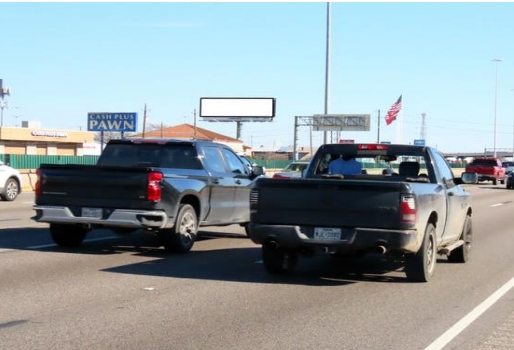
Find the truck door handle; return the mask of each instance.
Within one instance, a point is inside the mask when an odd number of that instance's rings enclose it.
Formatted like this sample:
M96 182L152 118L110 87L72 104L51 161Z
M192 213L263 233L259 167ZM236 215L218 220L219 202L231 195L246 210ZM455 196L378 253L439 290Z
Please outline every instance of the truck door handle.
M219 184L221 182L217 179L213 179L213 183L215 184Z
M241 184L241 180L236 180L236 182L235 180L236 184L239 184L237 185Z

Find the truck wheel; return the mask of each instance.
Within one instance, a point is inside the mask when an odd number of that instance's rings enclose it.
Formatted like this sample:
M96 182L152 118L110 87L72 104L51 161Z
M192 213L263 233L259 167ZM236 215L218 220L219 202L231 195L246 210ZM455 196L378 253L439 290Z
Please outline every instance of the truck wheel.
M245 226L244 224L244 229L247 237L250 238L250 233L248 224L246 224Z
M167 251L175 253L181 253L190 251L194 244L197 235L198 223L196 212L192 206L188 204L181 204L178 213L174 228L169 230L165 230L163 233L164 246Z
M76 247L80 246L84 239L88 231L88 229L78 225L60 224L56 224L50 223L50 232L53 240L58 246L67 247Z
M263 263L265 268L268 273L273 274L280 274L292 272L296 266L298 257L296 253L293 251L277 244L273 242L263 243L262 249L262 253Z
M18 195L20 191L18 183L15 179L11 178L9 179L8 179L5 185L5 189L3 194L0 195L1 199L5 201L13 201Z
M435 271L437 256L436 232L433 224L429 223L426 228L422 245L417 253L407 256L405 268L405 272L408 279L415 282L428 282L432 277Z
M497 180L495 177L492 181L493 185L497 185Z
M465 221L463 231L460 238L464 241L463 245L450 252L447 258L450 262L455 263L464 263L468 261L471 250L472 240L472 222L471 217L467 214Z
M500 182L500 184L505 184L505 179L501 179Z

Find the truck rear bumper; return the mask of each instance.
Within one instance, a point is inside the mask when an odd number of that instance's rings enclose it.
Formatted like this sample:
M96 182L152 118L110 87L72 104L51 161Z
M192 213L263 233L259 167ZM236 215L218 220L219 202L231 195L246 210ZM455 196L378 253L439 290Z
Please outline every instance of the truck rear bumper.
M286 225L265 225L249 223L249 236L254 243L261 244L272 241L276 242L281 245L292 248L303 247L309 247L313 249L343 251L372 250L382 246L387 251L401 251L406 253L417 252L421 243L422 237L418 237L418 230L390 230L367 228L357 228L345 230L341 240L318 240L313 238L313 227Z
M168 227L168 219L164 211L152 211L132 210L116 209L107 214L102 208L102 217L77 216L67 207L45 206L36 205L32 207L36 211L36 215L33 219L38 222L72 224L88 224L94 226L119 227L128 228L151 228L155 229Z

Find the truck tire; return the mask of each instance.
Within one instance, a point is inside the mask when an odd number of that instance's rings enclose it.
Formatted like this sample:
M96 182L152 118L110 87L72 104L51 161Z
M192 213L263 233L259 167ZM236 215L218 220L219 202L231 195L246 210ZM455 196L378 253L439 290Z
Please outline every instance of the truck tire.
M471 251L472 239L472 222L471 217L467 214L465 221L462 233L460 239L464 241L463 245L450 252L447 258L449 262L456 263L465 263L469 260L469 256Z
M197 236L198 222L196 212L192 206L188 204L181 204L180 206L175 224L173 228L162 232L163 244L167 251L175 253L182 253L190 251L193 246Z
M497 180L498 179L494 178L492 180L493 185L497 185Z
M20 191L20 189L18 183L15 179L11 178L10 178L6 181L4 189L5 188L4 192L0 195L1 199L5 201L13 201L18 195Z
M422 244L418 252L407 256L405 268L405 272L408 279L414 282L428 282L433 277L435 270L437 258L437 251L436 232L433 224L429 223L426 228Z
M273 274L278 274L289 273L293 271L296 266L298 257L297 253L285 247L281 246L274 242L268 242L263 244L262 249L262 253L263 263L265 268L268 273Z
M58 246L65 247L77 247L81 245L88 231L88 229L78 225L62 224L50 223L50 230L51 236L53 240Z
M501 185L505 184L505 179L501 179L500 182L500 184L503 184Z

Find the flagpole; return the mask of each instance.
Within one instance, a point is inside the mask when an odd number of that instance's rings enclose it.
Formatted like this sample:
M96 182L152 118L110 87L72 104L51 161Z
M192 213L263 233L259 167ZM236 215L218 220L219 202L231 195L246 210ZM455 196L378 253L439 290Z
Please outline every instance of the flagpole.
M401 95L402 97L402 107L399 112L398 117L398 121L396 131L396 142L399 144L403 144L403 118L404 114L403 113L404 107L403 100L404 102L403 95L403 91Z
M380 143L380 110L378 110L378 120L377 135L377 144Z

